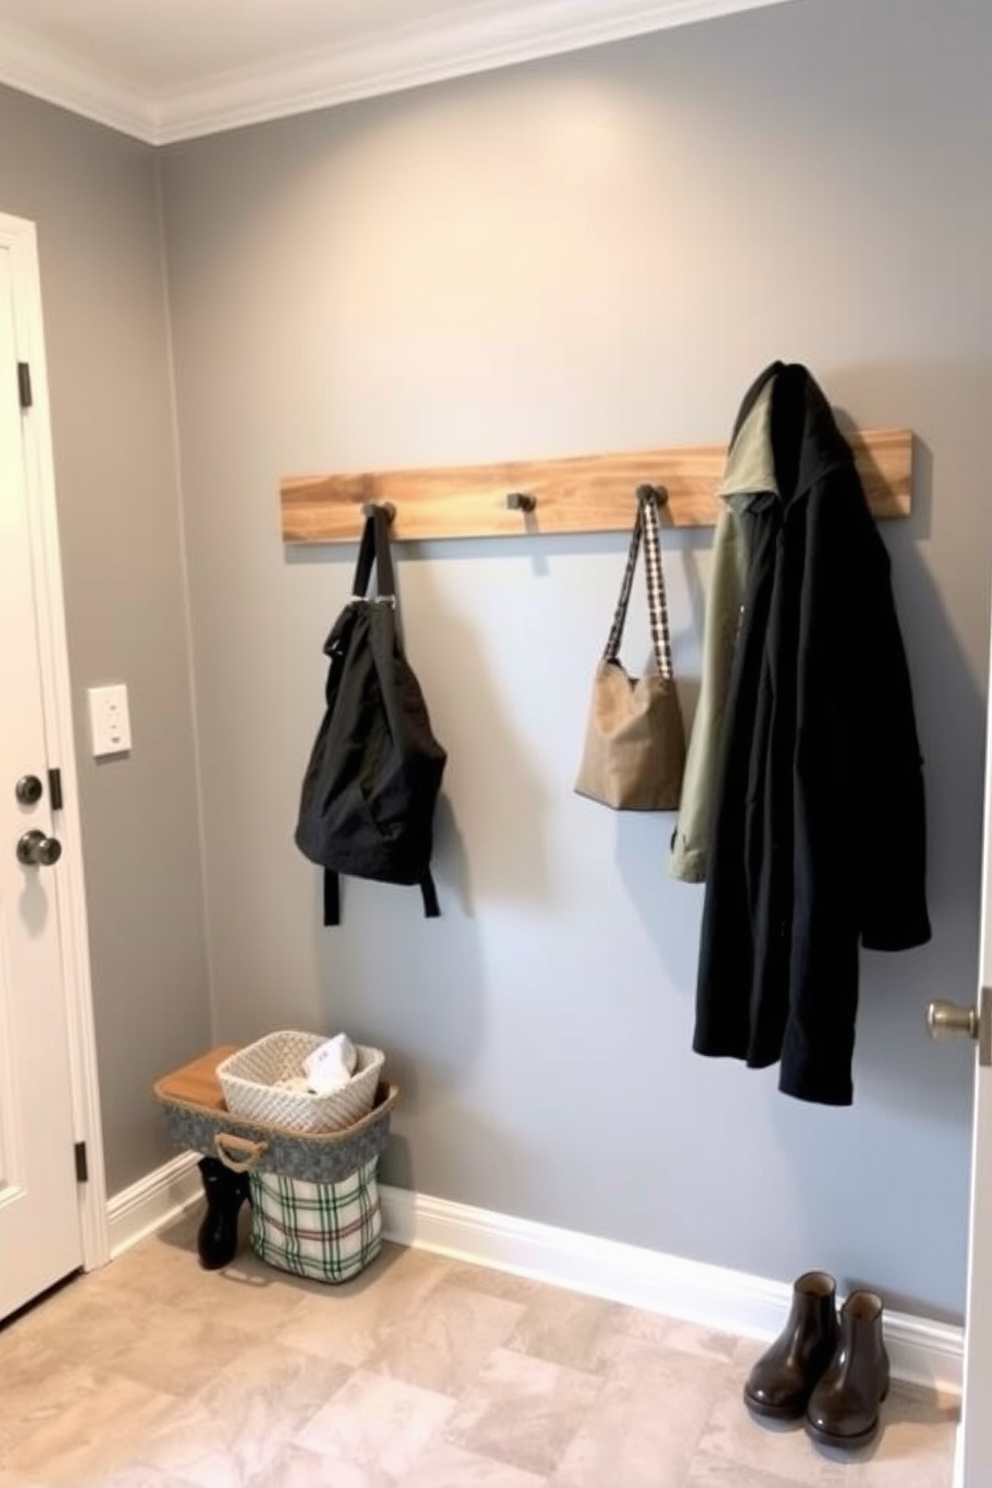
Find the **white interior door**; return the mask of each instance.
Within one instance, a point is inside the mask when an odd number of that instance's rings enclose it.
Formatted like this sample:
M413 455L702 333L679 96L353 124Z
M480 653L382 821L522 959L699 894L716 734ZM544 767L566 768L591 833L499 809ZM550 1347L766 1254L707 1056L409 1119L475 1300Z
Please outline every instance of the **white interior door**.
M67 1008L58 909L60 866L18 861L18 846L27 833L37 834L24 849L25 857L53 857L58 845L49 777L39 643L40 632L33 570L27 453L19 376L17 283L10 248L0 243L0 1319L82 1265L83 1253L75 1154ZM33 777L37 785L25 784L18 800L17 783Z
M990 709L986 764L979 1000L974 1008L955 1008L949 1004L931 1004L931 1027L943 1025L971 1035L977 1039L970 1241L967 1298L962 1422L956 1476L956 1488L988 1488L992 1483L992 1415L987 1404L992 1383L992 713Z

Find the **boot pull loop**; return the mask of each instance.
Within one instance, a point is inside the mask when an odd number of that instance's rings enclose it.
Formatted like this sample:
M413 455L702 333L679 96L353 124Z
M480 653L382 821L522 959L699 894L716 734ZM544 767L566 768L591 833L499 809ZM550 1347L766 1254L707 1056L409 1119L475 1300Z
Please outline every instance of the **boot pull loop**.
M226 1168L235 1173L246 1173L255 1167L268 1150L268 1144L263 1141L257 1142L228 1133L216 1133L214 1139L214 1145L217 1157ZM244 1154L242 1158L231 1156L231 1152Z

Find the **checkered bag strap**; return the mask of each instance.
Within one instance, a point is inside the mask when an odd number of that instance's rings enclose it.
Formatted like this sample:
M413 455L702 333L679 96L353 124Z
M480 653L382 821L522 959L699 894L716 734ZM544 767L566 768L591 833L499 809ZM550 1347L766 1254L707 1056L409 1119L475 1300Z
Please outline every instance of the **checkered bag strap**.
M672 679L673 670L667 602L662 563L658 493L652 486L640 486L637 492L644 525L644 545L649 615L653 647L659 675L667 679Z
M603 660L607 662L615 662L619 655L643 530L643 520L641 503L639 502L634 526L632 531L627 562L613 622L603 654Z
M658 492L651 486L643 485L637 488L638 510L631 538L627 562L613 623L603 655L603 660L609 662L618 660L642 535L644 540L649 616L654 653L659 675L670 679L673 673L668 615L661 556Z

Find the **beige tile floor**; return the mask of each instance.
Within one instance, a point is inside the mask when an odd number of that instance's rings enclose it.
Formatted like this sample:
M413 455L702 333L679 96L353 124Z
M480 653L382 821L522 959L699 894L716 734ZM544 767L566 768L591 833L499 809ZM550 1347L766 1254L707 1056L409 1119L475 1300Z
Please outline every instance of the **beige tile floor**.
M955 1403L897 1385L885 1407L885 1430L871 1450L846 1458L820 1452L799 1429L767 1431L751 1422L740 1402L741 1382L757 1346L652 1315L418 1252L389 1247L364 1276L340 1289L298 1282L261 1265L246 1251L226 1273L203 1273L194 1255L195 1214L90 1277L81 1278L0 1331L0 1488L520 1488L950 1488Z

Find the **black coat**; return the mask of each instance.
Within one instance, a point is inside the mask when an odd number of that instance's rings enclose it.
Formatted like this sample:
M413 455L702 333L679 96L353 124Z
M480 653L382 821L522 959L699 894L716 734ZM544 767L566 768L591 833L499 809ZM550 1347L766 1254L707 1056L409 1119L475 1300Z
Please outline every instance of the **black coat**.
M704 1055L743 1058L751 1068L781 1062L779 1089L802 1100L850 1105L860 945L877 950L901 950L925 943L931 936L925 896L925 818L922 768L908 670L891 590L889 557L867 505L851 452L818 385L804 367L776 363L749 390L738 424L772 377L769 437L778 492L754 492L744 504L750 555L748 584L731 679L703 918L694 1049Z

